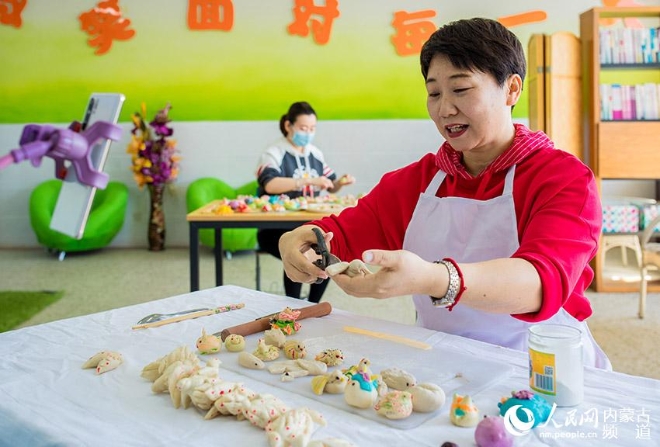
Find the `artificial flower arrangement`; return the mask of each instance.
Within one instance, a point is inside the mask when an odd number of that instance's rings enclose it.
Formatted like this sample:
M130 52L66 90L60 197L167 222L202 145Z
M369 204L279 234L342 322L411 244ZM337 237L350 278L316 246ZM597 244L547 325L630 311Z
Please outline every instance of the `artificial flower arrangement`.
M168 114L171 107L169 103L155 115L154 119L147 125L145 121L146 113L146 103L141 104L141 113L136 113L132 115L134 126L131 140L126 151L132 155L132 168L135 180L140 188L145 185L157 187L173 181L177 178L180 157L177 155L176 140L168 138L173 134L173 129L167 126L170 121Z

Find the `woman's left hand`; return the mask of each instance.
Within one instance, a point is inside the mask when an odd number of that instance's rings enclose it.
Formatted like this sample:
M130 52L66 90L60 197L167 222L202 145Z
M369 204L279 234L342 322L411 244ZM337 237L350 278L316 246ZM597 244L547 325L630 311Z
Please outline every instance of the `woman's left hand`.
M445 284L449 276L444 266L426 261L410 251L402 250L393 251L379 250L368 250L363 255L363 261L370 266L380 267L377 272L363 276L357 276L352 278L347 275L339 274L332 277L336 284L347 294L358 297L387 298L415 294L430 294L442 292L441 286L444 277Z

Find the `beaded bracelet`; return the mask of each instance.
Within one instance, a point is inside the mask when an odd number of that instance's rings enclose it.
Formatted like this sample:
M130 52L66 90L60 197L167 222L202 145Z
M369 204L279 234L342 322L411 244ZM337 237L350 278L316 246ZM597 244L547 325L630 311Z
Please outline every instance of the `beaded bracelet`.
M449 283L447 293L441 298L430 296L432 303L435 307L446 307L450 312L459 301L463 293L466 289L462 272L456 262L450 258L445 258L441 260L435 261L435 263L443 264L447 269L449 273Z

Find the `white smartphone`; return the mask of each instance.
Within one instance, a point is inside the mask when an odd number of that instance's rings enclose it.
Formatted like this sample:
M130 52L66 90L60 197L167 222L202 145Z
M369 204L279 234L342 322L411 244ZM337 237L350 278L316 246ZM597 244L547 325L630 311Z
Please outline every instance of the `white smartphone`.
M77 239L82 238L94 197L97 188L82 184L78 180L75 169L69 167L61 188L49 228ZM82 124L82 130L97 121L104 121L116 124L125 98L123 94L111 93L93 93L90 97L84 116ZM111 143L110 139L101 139L96 142L91 150L90 159L95 170L102 171L106 161Z

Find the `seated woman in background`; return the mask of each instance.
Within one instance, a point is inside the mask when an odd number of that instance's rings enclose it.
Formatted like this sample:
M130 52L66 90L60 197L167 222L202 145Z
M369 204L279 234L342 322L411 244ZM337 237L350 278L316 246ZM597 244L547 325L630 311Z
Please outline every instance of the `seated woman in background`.
M279 124L283 137L266 149L259 159L257 175L259 185L257 196L286 194L292 199L302 196L318 196L324 189L331 193L337 193L343 186L354 183L355 179L350 175L344 175L340 179L326 163L322 151L312 144L318 119L314 110L308 102L297 102L291 105L287 113L281 117ZM287 230L273 229L265 229L258 232L258 242L261 249L281 259L278 247L279 238ZM283 278L286 296L300 298L302 284L290 280L284 272ZM327 286L327 279L321 283L310 285L309 302L319 302Z

